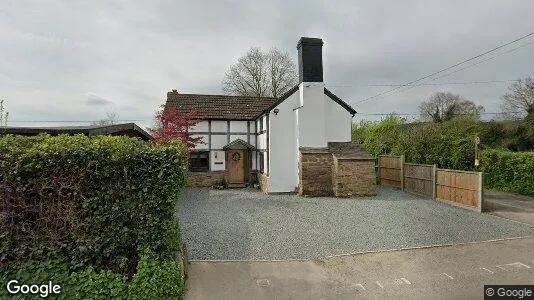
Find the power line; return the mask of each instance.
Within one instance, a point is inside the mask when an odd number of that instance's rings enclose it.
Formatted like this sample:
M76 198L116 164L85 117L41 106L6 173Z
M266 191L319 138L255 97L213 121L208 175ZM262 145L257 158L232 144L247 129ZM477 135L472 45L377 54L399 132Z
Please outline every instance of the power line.
M438 71L420 78L401 85L396 87L359 101L356 103L364 102L392 92L402 88L403 87L411 85L415 83L434 76L449 70L476 59L503 48L507 46L534 35L534 31L528 34L514 40L501 45L482 53L470 58L464 60L451 66L442 69Z
M412 88L424 85L433 85L428 83L429 82L440 79L446 77L447 77L453 74L472 67L475 67L485 62L496 58L502 55L517 51L518 50L529 45L534 44L534 41L531 41L531 42L523 44L519 46L493 56L478 62L472 64L453 71L444 75L424 82L424 83L411 86L407 89L403 90L406 91L413 89ZM516 81L518 80L514 80L512 81Z
M424 83L416 85L414 86L429 85L466 85L473 84L471 85L480 84L484 84L503 83L507 83L517 81L517 79L512 79L510 80L504 80L482 81L460 82L454 82L432 83ZM394 87L403 86L403 84L363 84L359 85L329 85L327 86L334 87L346 87L363 86L370 87L374 86L379 87Z
M364 115L379 116L398 115L418 116L421 114L419 113L402 113L393 112L389 113L358 113L358 115ZM501 112L481 112L480 115L496 115L507 114L509 113ZM511 112L514 113L520 113L518 112ZM462 114L465 115L469 115L467 114Z

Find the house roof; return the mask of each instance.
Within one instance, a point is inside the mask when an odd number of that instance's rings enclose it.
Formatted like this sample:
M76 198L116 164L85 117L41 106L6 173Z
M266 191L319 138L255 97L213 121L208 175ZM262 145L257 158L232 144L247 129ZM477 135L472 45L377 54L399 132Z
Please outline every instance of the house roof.
M4 134L23 135L28 136L37 135L41 133L46 133L51 135L68 134L68 135L83 134L88 136L99 135L122 135L139 138L143 140L151 140L152 136L144 130L134 123L125 123L123 124L103 125L79 126L47 127L6 127L0 128L0 135Z
M241 120L254 120L263 114L269 112L293 94L299 90L299 84L295 86L282 95L278 98L268 97L259 97L239 96L217 95L189 94L178 93L175 89L167 93L167 99L165 107L174 107L183 113L188 113L192 111L199 111L203 119ZM340 105L353 115L357 112L349 105L326 88L325 87L324 94Z
M240 139L237 139L235 140L223 147L224 150L229 149L249 149L254 150L255 148L254 146Z
M271 105L277 99L270 97L257 97L239 96L217 95L187 94L178 93L176 90L167 93L167 101L165 107L175 107L183 113L187 113L196 110L200 113L202 118L209 119L240 120L254 120L263 110Z
M272 104L259 114L258 117L262 114L270 111L284 101L293 94L299 90L299 85L296 85L285 93ZM330 91L328 89L324 88L324 94L334 101L340 105L350 113L353 115L356 114L356 110L355 110L348 104L334 94Z

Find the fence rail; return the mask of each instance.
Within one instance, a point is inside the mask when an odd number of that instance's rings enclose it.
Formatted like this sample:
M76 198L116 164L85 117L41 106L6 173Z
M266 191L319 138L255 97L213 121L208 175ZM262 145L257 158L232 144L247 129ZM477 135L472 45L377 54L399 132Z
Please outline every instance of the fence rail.
M403 156L384 156L378 156L377 163L377 179L380 184L397 188L415 194L432 197L436 199L478 211L482 210L483 197L482 172L476 172L442 169L438 169L436 165L406 163Z

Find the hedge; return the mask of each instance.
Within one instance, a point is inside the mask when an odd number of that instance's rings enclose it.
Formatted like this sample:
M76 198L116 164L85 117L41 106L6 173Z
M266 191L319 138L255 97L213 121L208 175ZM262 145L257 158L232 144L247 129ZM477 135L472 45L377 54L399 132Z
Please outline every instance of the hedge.
M154 255L146 250L141 256L136 273L130 283L126 276L113 273L109 270L97 271L92 267L88 267L84 270L69 274L68 267L64 262L59 260L31 261L19 264L14 272L13 269L1 278L2 286L0 290L0 299L41 299L40 295L19 293L14 295L9 293L6 286L8 281L17 280L19 286L23 284L34 284L38 285L46 284L50 281L61 286L60 294L55 294L48 290L47 298L58 299L125 299L129 300L144 299L178 299L183 295L185 287L179 263L173 260L162 260L154 259Z
M0 270L15 269L17 264L34 261L43 262L58 259L66 266L68 274L94 274L113 274L130 278L135 277L143 248L152 253L154 262L172 261L179 251L180 237L175 211L181 189L185 186L187 170L187 150L180 141L161 146L126 137L100 136L96 137L76 136L48 136L24 137L8 135L0 138Z
M485 172L485 187L499 190L528 195L534 195L534 152L512 152L504 150L487 149L482 151L481 164L482 171Z

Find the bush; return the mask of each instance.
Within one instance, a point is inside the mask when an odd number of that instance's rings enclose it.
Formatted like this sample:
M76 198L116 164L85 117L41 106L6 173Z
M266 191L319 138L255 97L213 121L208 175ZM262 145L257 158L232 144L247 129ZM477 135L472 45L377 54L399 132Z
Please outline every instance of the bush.
M481 168L485 173L485 177L484 181L487 188L491 188L500 190L528 195L534 195L534 152L513 152L502 150L487 149L482 151Z
M61 286L60 294L49 294L52 298L65 299L100 299L104 300L111 299L179 299L184 291L184 280L181 275L181 269L179 263L173 260L159 260L151 253L147 252L142 255L137 267L137 271L130 283L126 282L128 277L114 273L109 270L97 271L90 267L82 271L69 274L67 264L59 260L33 261L18 264L16 270L7 273L0 277L2 285L0 292L0 299L12 298L17 299L34 298L39 300L40 296L25 294L10 295L5 287L9 280L17 280L19 284L46 284L50 281Z
M126 137L100 136L96 137L76 136L56 136L41 135L36 137L5 136L0 139L0 194L4 203L0 208L0 268L8 268L14 263L29 260L47 260L51 254L64 258L69 272L84 271L91 265L96 273L106 269L122 275L132 276L139 259L139 251L147 247L160 259L172 259L179 250L179 229L174 214L180 190L185 186L187 170L187 151L181 143L172 143L165 146L159 146ZM93 276L90 270L85 276Z
M369 126L359 133L352 133L360 135L358 138L362 139L361 135L363 135L363 144L366 150L374 156L390 153L393 148L396 144L399 136L403 129L403 124L405 124L405 120L394 115L390 115L382 121Z
M132 280L129 291L129 299L177 299L184 293L184 288L182 274L180 264L176 261L171 259L163 260L154 258L152 253L147 251L142 255L137 267L137 271Z

